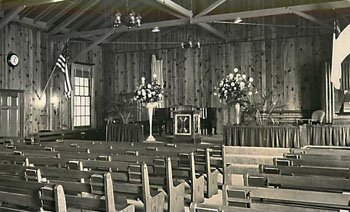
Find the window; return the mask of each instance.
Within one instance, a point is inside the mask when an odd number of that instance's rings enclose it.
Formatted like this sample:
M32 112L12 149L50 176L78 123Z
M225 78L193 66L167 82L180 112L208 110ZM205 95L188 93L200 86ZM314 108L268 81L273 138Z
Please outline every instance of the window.
M74 81L74 88L73 119L74 127L87 127L91 126L91 104L92 100L91 95L91 87L92 83L91 72L91 67L87 66L89 68L84 68L84 66L75 66L75 68L73 68L74 76L73 83Z

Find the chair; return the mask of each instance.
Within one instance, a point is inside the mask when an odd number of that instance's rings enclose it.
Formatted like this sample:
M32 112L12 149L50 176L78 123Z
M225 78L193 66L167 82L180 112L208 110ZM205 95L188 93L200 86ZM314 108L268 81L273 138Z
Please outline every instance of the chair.
M320 125L323 121L325 114L326 113L322 110L317 110L313 112L311 118L311 123L320 123Z

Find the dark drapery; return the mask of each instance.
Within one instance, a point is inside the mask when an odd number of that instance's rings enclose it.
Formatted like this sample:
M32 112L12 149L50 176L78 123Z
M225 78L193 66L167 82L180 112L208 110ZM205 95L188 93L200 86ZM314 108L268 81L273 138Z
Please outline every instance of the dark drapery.
M307 128L307 132L308 144L313 145L328 145L343 146L350 146L350 126L348 125L323 125L315 126L309 125L305 128Z
M107 141L112 141L131 142L141 142L144 140L143 131L143 126L139 124L111 124L107 125Z
M295 126L291 125L281 126L248 126L244 125L240 126L232 126L229 125L224 127L224 144L230 146L250 146L273 147L284 147L295 148L307 145L325 145L346 146L350 146L350 126L346 125L307 125Z

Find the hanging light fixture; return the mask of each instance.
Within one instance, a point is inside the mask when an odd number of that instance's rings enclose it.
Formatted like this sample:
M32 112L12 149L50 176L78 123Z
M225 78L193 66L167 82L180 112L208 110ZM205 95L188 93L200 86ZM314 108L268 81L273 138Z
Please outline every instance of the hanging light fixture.
M236 24L238 24L242 22L243 21L240 17L236 17L238 18L235 18L233 23Z
M116 12L113 24L114 27L119 27L121 24L121 14L118 10L117 13Z
M128 3L128 1L126 1L126 6L128 15L123 18L121 13L118 10L114 17L113 26L114 27L118 27L122 25L123 24L129 29L132 27L136 26L139 27L141 26L141 22L142 18L140 14L137 14L133 11L132 10L129 14Z
M198 47L198 50L201 46L200 42L199 40L195 41L192 41L191 37L188 37L188 40L184 42L181 42L181 47L184 49L190 48L197 49ZM188 29L184 28L186 36L187 36L187 30ZM197 32L196 30L195 33Z
M157 33L160 32L159 26L158 28L157 26L153 28L152 31L153 33Z

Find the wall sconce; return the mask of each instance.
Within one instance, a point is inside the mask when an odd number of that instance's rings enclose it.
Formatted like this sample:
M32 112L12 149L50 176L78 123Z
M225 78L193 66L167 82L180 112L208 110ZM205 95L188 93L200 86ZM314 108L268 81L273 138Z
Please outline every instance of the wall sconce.
M57 94L53 94L51 97L50 101L53 107L54 106L58 106L59 102L59 96L58 98Z
M38 108L42 108L41 109L45 107L46 103L46 95L44 92L41 97L37 99L39 100L36 101L36 105Z

